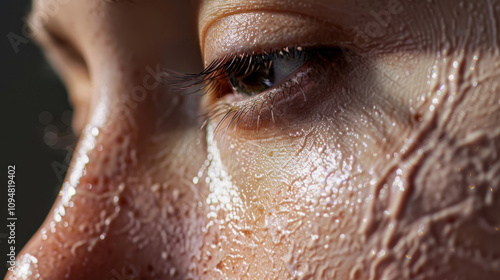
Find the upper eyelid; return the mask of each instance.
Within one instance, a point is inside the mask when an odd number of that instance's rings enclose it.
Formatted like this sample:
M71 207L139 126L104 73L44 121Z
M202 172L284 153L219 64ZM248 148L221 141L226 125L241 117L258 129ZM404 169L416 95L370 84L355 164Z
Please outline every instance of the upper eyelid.
M27 17L27 21L28 27L32 33L34 41L46 49L51 50L71 49L76 53L80 53L76 45L71 42L72 41L62 34L53 30L50 26L50 21L44 24L40 24L33 27L31 19L36 15L37 11L33 10L28 13Z
M42 26L32 29L35 41L44 49L48 52L53 52L57 54L62 55L66 58L68 58L86 68L87 63L84 57L81 52L72 41L60 34L52 30L46 25L42 25ZM32 11L28 16L29 18L33 13Z
M33 36L34 41L41 45L43 47L52 48L53 46L51 44L52 40L51 40L53 36L51 31L48 26L48 23L40 24L39 23L36 27L31 23L33 23L32 19L36 17L37 11L35 10L31 10L26 16L26 24Z
M87 61L82 53L71 40L60 34L50 29L50 27L44 25L33 30L34 40L41 46L45 53L48 60L56 72L58 72L62 80L66 83L72 79L69 77L79 77L88 80L90 79L90 74Z
M61 36L57 34L56 34L45 26L41 28L34 29L35 40L45 48L51 49L70 48L75 48L68 41L68 40Z
M351 11L351 8L346 8L339 2L334 1L330 6L326 5L321 1L308 0L298 1L286 1L286 5L280 0L236 0L232 1L214 0L198 0L201 2L199 8L199 20L198 25L200 45L204 51L205 45L205 38L209 29L218 22L234 15L252 13L267 13L288 14L308 18L315 21L326 22L330 25L335 26L336 29L341 29L341 23L350 17L345 17L345 10ZM331 13L338 15L338 19L331 21ZM295 42L299 44L304 42Z
M200 21L198 28L199 28L199 38L201 50L204 50L205 46L205 40L206 34L210 27L216 22L226 17L244 13L261 12L272 12L272 10L266 9L256 9L252 10L240 10L229 12L221 13L216 16L211 17L209 21Z
M204 22L200 22L199 26L199 39L200 45L202 52L205 48L205 38L208 31L215 23L225 18L236 15L240 14L253 13L260 13L265 12L276 13L276 11L268 8L260 8L254 9L240 10L223 12L216 15L218 16L214 16L208 21ZM296 12L292 12L284 11L288 14L294 14L300 16L307 17L312 19L315 18L309 15ZM284 12L279 12L282 13Z
M290 12L248 12L244 11L238 14L224 17L213 23L206 31L205 37L201 43L203 47L202 52L205 66L215 59L220 58L233 53L243 52L247 53L260 52L270 49L274 49L300 45L306 47L315 47L319 46L330 47L343 47L349 49L352 34L345 32L345 27L343 23L338 21L328 21L317 18L311 15L303 15L302 13Z

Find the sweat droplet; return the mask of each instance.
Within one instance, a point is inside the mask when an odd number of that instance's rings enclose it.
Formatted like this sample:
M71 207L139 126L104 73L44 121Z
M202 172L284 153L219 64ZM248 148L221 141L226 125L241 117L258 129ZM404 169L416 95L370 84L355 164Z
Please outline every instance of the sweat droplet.
M99 129L95 127L94 126L91 130L91 134L94 136L98 136L99 134Z
M377 257L379 257L379 258L384 256L386 254L385 250L381 250L377 253Z

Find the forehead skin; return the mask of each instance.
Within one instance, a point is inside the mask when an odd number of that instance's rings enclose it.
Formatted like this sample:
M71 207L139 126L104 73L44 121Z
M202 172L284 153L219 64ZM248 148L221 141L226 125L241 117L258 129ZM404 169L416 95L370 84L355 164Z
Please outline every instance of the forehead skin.
M397 1L401 8L387 6L395 1L204 1L196 5L188 1L35 1L33 14L50 13L45 29L67 41L81 55L84 67L75 66L68 57L60 55L44 28L34 31L71 91L77 111L86 108L80 115L81 137L61 193L45 223L18 257L25 269L8 275L6 279L67 279L427 279L496 279L500 274L499 210L500 141L499 40L498 1L478 1L461 5L451 1ZM346 76L328 77L338 72L326 71L312 90L331 95L309 111L315 117L266 134L231 131L224 136L200 129L202 108L196 95L183 96L155 83L158 66L194 72L201 67L200 48L205 63L234 50L252 51L269 48L273 44L345 45L359 53L351 58ZM75 75L75 68L85 70L87 75ZM378 33L370 28L387 25Z

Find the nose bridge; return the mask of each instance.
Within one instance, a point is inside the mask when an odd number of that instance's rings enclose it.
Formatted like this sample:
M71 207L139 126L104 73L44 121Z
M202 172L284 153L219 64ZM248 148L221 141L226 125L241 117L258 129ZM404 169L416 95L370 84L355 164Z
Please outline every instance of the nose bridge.
M159 272L155 270L158 266L154 263L141 263L141 259L145 260L156 254L159 261L165 261L166 247L154 247L155 241L147 236L157 231L154 227L161 227L160 219L169 219L159 205L172 198L173 194L162 184L173 172L172 168L156 171L155 163L164 163L164 166L170 166L169 162L178 161L175 154L170 152L165 153L165 157L155 161L149 161L156 151L172 151L178 144L173 138L173 129L178 125L172 125L168 120L186 120L178 124L190 123L190 117L184 113L184 118L178 117L182 114L182 97L164 97L169 94L156 83L150 68L145 68L144 72L135 75L134 79L120 80L115 84L129 84L128 90L117 95L116 91L104 92L97 100L89 122L83 132L73 157L71 166L56 203L41 228L25 248L19 258L19 265L23 264L25 269L19 269L13 274L19 279L30 274L32 278L39 274L44 279L81 279L100 278L105 275L110 279L125 279L120 275L151 276ZM168 240L183 232L174 233L166 231L158 237ZM156 195L155 188L160 190L167 198L162 201ZM182 178L178 178L173 184L178 189ZM151 140L157 137L165 140L158 144ZM164 173L164 177L153 174Z
M117 84L128 84L129 91L118 94L114 91L102 93L95 103L89 123L83 131L73 157L71 166L58 198L42 227L23 250L18 259L25 269L18 269L13 275L20 279L28 274L39 275L44 279L128 279L123 277L145 277L151 280L162 275L174 275L183 278L179 274L182 258L172 258L173 253L190 252L183 247L187 244L196 242L199 223L203 219L202 212L197 210L200 194L188 184L198 171L204 160L199 137L203 137L194 116L187 114L184 109L192 101L186 101L180 96L169 92L162 86L153 84L152 74L146 69L143 73L135 75L134 79L120 80ZM192 154L196 149L200 149L199 158L188 158L184 155L188 150ZM180 220L177 212L187 213Z
M166 68L182 71L196 71L201 61L196 39L195 20L196 8L191 1L147 1L143 3L127 1L65 1L51 20L61 33L65 33L82 52L89 74L91 107L68 173L56 202L41 227L18 256L16 270L8 275L7 279L183 279L183 262L197 251L185 244L197 246L204 212L197 208L200 200L196 189L191 186L187 178L193 178L204 160L202 147L196 144L200 136L196 96L184 96L171 90L160 80L161 72ZM183 155L187 150L193 157Z
M196 190L186 186L191 168L195 175L203 159L202 152L198 153L199 158L182 158L182 151L194 152L200 133L196 110L196 96L183 96L179 93L170 91L162 82L160 77L163 70L162 56L176 56L172 52L165 54L159 53L144 60L121 53L104 57L98 53L89 63L94 91L88 123L82 132L68 173L57 200L40 229L19 255L17 269L6 279L121 279L134 279L139 276L148 279L163 278L168 275L174 278L184 278L179 274L182 258L172 258L173 253L186 252L185 245L195 240L202 211L197 211L193 205L198 205ZM179 211L186 213L183 220L175 215ZM192 232L190 237L185 236L185 232Z

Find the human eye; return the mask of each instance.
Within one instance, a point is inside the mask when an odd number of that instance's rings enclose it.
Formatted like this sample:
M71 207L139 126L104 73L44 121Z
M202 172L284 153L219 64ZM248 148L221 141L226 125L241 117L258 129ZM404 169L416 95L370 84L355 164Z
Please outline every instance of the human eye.
M329 75L338 74L341 67L345 66L342 61L344 54L342 50L335 48L293 46L250 54L246 53L228 55L213 61L199 74L179 76L171 75L166 79L171 79L170 84L185 86L201 85L200 90L207 96L208 104L212 107L208 113L209 120L217 121L216 130L221 129L226 131L230 128L234 130L268 130L278 128L285 128L308 113L307 109L319 101L318 95L322 95L320 87L324 86Z
M239 94L250 97L261 93L265 91L276 87L289 77L308 61L313 54L305 51L300 47L290 49L286 48L283 50L275 50L270 53L266 53L254 55L244 55L233 59L224 64L224 74L232 89L234 94Z
M203 104L208 121L219 131L234 133L245 138L267 138L289 135L313 126L325 136L329 130L346 131L362 121L366 130L378 130L382 140L387 132L386 123L405 123L411 111L397 109L413 102L412 91L401 90L410 66L404 62L409 54L401 49L402 43L389 40L385 37L374 37L369 40L361 39L349 29L349 25L365 26L364 21L355 23L354 19L365 20L361 15L370 11L353 10L348 13L353 17L347 17L344 10L333 4L327 8L333 14L326 16L319 7L302 10L299 6L277 8L267 1L258 9L245 2L230 8L217 1L206 4L213 7L201 10L200 31L200 45L206 68L198 74L182 75L167 71L167 85L180 88L195 86L208 97ZM375 122L368 121L383 115L385 117ZM412 79L426 78L415 74Z

